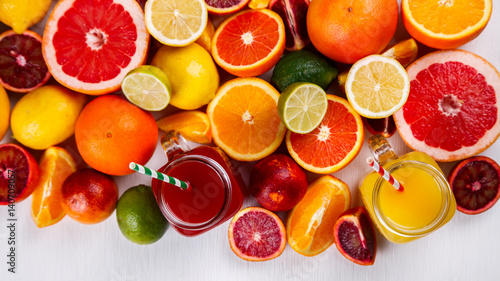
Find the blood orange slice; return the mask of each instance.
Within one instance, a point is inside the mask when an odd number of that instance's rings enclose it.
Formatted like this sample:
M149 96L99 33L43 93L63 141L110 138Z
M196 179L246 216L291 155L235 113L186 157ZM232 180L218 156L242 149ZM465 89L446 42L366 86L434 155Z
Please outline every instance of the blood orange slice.
M208 12L212 14L219 15L225 15L229 14L234 13L241 10L246 6L249 1L250 0L203 0L206 4Z
M50 73L44 60L42 54L42 40L41 36L34 32L28 30L21 34L18 34L12 30L8 30L0 35L0 84L9 90L16 92L25 93L33 90L41 86L47 82L50 77Z
M76 91L93 95L99 95L108 93L118 90L123 79L129 71L142 64L146 58L149 41L149 34L146 29L143 10L135 0L99 0L95 1L79 0L61 0L54 8L46 25L43 37L43 56L53 77L61 84Z
M451 161L460 160L477 154L486 149L493 144L500 134L500 111L498 107L500 96L500 73L488 62L475 54L461 50L436 51L419 59L410 65L407 69L411 81L410 92L408 99L404 106L394 114L395 123L402 138L408 146L416 150L425 152L438 161Z
M286 145L290 154L299 165L310 172L325 174L332 173L341 169L350 163L358 154L362 146L364 135L363 123L360 116L345 99L331 95L327 95L328 103L327 113L318 127L308 134L299 134L288 131L286 137Z
M280 16L276 13L267 9L261 9L255 10L249 9L234 15L225 20L216 30L212 43L212 55L216 63L225 70L234 75L243 77L256 76L263 74L272 68L279 60L284 51L285 45L285 29L284 24Z

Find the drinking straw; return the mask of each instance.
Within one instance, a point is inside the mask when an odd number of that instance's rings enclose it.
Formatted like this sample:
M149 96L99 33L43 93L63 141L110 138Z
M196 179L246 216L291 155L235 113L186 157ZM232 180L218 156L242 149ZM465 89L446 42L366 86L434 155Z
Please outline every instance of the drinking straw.
M398 191L403 191L404 189L403 185L402 185L386 170L380 165L371 157L369 157L368 159L367 157L367 162L373 169L374 170L381 175L383 179L384 179L390 184Z
M135 171L152 177L158 179L176 186L185 190L188 189L189 185L188 183L167 175L151 169L147 167L141 165L134 162L130 162L129 167L130 169Z

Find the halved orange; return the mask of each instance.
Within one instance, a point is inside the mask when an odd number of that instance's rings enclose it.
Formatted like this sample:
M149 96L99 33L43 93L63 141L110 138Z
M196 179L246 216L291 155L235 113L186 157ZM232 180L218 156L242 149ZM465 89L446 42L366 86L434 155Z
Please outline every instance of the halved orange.
M345 183L331 175L325 175L320 177L311 183L304 197L292 210L288 216L286 227L287 233L287 239L290 246L299 253L306 256L313 256L322 252L334 243L333 227L338 217L344 212L350 208L350 203L351 197L349 188Z
M249 9L238 13L228 18L220 24L215 33L212 43L212 55L216 63L225 70L234 75L242 77L257 76L266 72L272 68L279 60L285 48L285 29L284 24L280 16L276 13L268 9Z
M327 95L328 103L327 113L318 127L308 134L299 134L288 131L286 138L286 145L290 154L295 161L306 170L316 173L327 174L335 172L343 168L351 162L358 154L363 144L364 132L363 122L360 116L352 107L347 100L333 95Z
M242 161L254 161L259 160L271 154L279 147L286 133L286 127L280 120L277 109L277 103L279 96L279 92L267 82L259 78L253 77L247 78L238 78L228 81L219 88L214 99L210 103L207 108L207 113L211 123L213 139L216 145L225 151L228 155L234 159Z
M63 218L66 214L61 206L62 200L62 185L65 179L71 174L76 171L76 162L69 152L63 148L57 147L49 147L43 154L40 160L40 179L37 186L32 194L32 217L36 225L41 228L55 224Z
M480 34L487 24L490 18L492 11L492 0L402 0L402 17L404 25L410 35L418 41L432 48L445 49L451 49L456 48L474 39Z
M210 143L212 140L212 134L210 125L210 121L206 113L199 111L194 110L192 111L184 111L163 117L157 120L158 128L165 132L172 130L176 130L180 132L182 136L191 141L199 143Z

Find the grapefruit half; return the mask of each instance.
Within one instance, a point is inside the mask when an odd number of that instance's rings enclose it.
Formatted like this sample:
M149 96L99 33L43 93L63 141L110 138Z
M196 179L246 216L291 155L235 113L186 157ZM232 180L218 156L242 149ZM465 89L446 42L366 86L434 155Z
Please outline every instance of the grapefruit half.
M129 71L145 62L149 41L149 34L146 29L143 10L135 0L98 0L94 1L80 0L60 0L52 11L44 31L42 46L43 56L52 75L59 83L73 90L92 95L99 95L113 92L119 89L123 79Z
M425 152L438 161L446 162L460 160L477 154L483 151L496 141L500 134L500 113L499 109L500 89L500 73L489 62L475 54L462 50L448 50L433 52L417 60L408 67L407 71L410 78L410 93L407 101L403 107L394 114L395 123L402 138L408 146L415 150Z

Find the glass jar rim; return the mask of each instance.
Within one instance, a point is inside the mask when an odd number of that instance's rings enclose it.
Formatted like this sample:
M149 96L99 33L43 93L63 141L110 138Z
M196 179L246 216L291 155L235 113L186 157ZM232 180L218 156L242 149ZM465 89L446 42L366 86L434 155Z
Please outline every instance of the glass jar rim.
M387 167L383 167L390 173L399 168L407 166L417 167L425 171L434 178L439 188L443 203L438 214L434 220L424 227L415 229L409 229L397 226L386 219L379 206L380 206L379 194L382 184L385 180L381 177L376 180L373 191L372 201L375 215L383 226L392 233L405 237L419 237L424 236L438 229L445 221L451 205L450 196L453 196L447 180L442 173L433 166L424 162L413 160L405 160L390 165Z
M184 221L174 214L172 210L169 208L164 196L158 196L157 201L163 214L172 225L179 228L187 230L201 230L209 228L219 223L228 211L231 203L232 193L232 185L229 176L222 166L216 161L208 157L201 155L184 155L167 164L161 171L168 174L168 171L187 160L190 161L197 161L207 165L214 169L222 181L225 188L225 195L223 205L217 214L211 219L205 222L195 224ZM161 194L161 184L156 185L156 194Z

